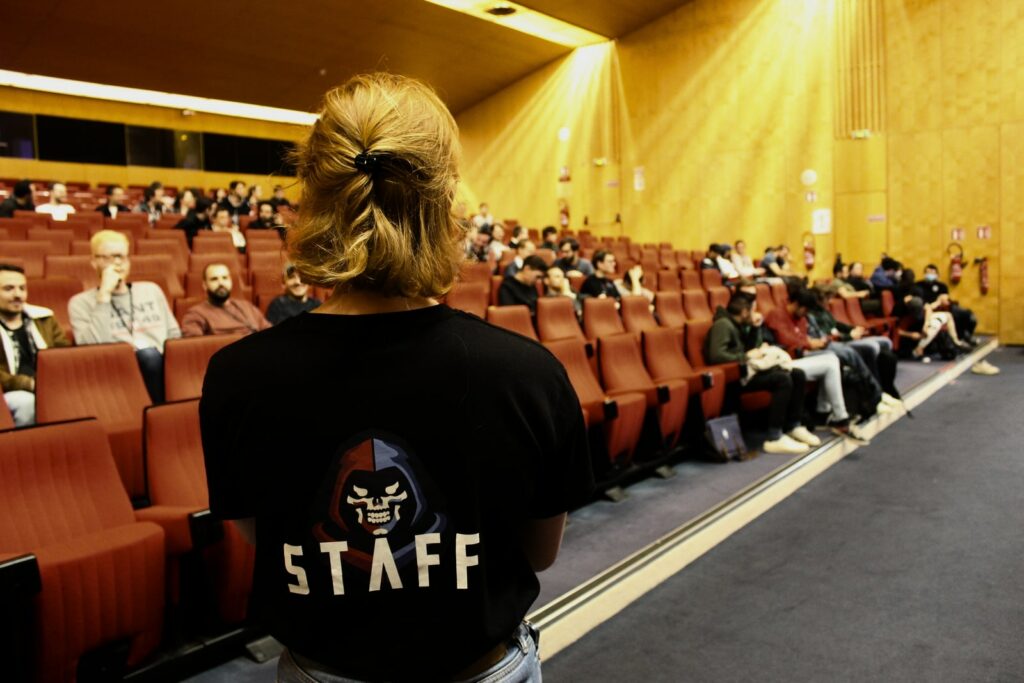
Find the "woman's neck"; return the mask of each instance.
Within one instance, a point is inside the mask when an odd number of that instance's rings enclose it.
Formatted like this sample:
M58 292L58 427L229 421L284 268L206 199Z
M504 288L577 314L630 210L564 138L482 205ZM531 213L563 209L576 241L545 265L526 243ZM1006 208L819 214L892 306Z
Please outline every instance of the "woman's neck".
M431 298L421 297L388 297L374 292L358 291L336 292L312 312L320 314L355 315L401 312L419 309L437 305L437 301Z

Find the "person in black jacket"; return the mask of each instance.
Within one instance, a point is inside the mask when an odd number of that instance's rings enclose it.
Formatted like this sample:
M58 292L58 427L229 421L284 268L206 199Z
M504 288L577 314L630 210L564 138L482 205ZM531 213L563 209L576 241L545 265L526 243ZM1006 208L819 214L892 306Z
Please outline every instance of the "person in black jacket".
M124 196L124 191L121 185L110 185L106 188L107 202L96 210L106 217L116 219L118 213L129 213L128 207L123 204Z
M618 288L612 278L616 272L617 264L614 254L609 251L596 251L593 259L594 273L585 280L580 289L580 293L585 297L621 299L621 295Z
M193 239L198 232L204 230L211 230L210 209L213 204L212 200L206 197L197 197L195 207L189 211L185 218L180 221L175 227L184 230L186 234L186 238L191 249Z
M924 278L916 283L925 304L938 303L938 310L946 309L951 313L959 336L962 340L970 344L975 345L973 337L977 324L977 318L972 310L962 307L950 298L948 285L939 280L939 268L933 264L929 264L925 267Z
M16 183L14 187L12 196L4 200L0 205L0 218L13 218L15 210L35 211L35 206L32 199L32 189L30 181L23 180Z
M525 305L530 309L531 315L536 314L536 305L538 297L537 282L544 275L547 270L546 262L539 256L533 255L525 258L521 269L513 275L506 275L498 291L499 305L503 306L516 305Z

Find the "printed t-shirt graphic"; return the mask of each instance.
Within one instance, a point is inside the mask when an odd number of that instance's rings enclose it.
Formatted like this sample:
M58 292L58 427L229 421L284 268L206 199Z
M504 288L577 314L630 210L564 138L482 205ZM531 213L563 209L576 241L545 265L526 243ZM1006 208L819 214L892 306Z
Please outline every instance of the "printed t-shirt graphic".
M409 453L396 438L379 435L362 437L353 446L343 446L332 469L333 476L327 478L328 486L321 490L313 509L313 536L322 541L346 541L349 549L343 556L344 561L364 571L369 571L377 539L385 537L396 565L400 568L415 560L415 535L445 531L446 516L435 511L439 496L424 472L415 465Z

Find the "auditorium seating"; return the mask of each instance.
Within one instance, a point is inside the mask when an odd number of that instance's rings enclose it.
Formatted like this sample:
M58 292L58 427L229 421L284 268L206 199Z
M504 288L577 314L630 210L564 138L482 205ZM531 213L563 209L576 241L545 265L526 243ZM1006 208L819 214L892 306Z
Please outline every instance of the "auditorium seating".
M786 285L782 282L774 281L770 285L773 301L778 308L785 308L789 301L788 293Z
M517 305L500 307L491 305L487 310L487 322L529 338L535 341L539 341L532 322L529 308L524 305Z
M81 283L75 279L67 277L48 277L46 278L35 278L28 280L28 301L32 304L44 307L52 310L55 318L69 338L72 331L68 311L68 302L75 295L82 291Z
M681 291L680 277L678 271L668 270L662 270L657 273L657 287L658 291L669 292L677 292Z
M611 298L586 298L583 302L583 327L585 336L592 341L602 336L624 333L625 328L617 310L618 301Z
M448 306L471 314L481 318L485 318L490 298L490 284L486 281L479 281L457 282L448 294L445 301Z
M118 471L130 496L141 497L145 493L142 459L141 429L142 411L151 403L137 363L133 347L129 344L119 343L43 350L37 356L36 400L37 422L42 423L89 417L97 418L107 434Z
M212 583L212 592L220 619L229 624L241 622L246 616L248 599L251 589L255 549L243 539L232 523L221 523L199 515L209 528L197 538L194 531L200 528L195 517L207 509L209 504L199 422L198 399L156 405L145 410L144 421L144 438L149 494L152 506L136 511L139 518L158 523L165 529L168 555L179 557L193 550L202 550L205 572ZM222 531L223 537L208 546L215 538Z
M682 293L682 300L687 319L691 321L704 320L710 321L712 317L711 309L709 308L707 294L701 289L694 290L684 290Z
M25 240L21 241L10 241L0 242L0 261L4 261L9 258L20 259L27 277L39 278L44 276L45 268L45 259L51 248L50 242L38 240L32 241Z
M828 304L828 308L833 317L839 322L849 325L853 325L847 313L847 309L845 301L841 298L837 296L830 299Z
M137 521L116 469L102 428L94 419L0 432L0 498L4 503L4 514L0 516L0 565L27 554L34 556L39 576L39 590L30 606L29 620L20 626L29 643L27 656L36 681L59 683L76 680L118 680L119 643L127 645L124 663L132 668L153 652L160 642L164 608L165 563L164 534L158 525ZM8 674L17 662L4 664ZM5 619L17 618L16 612L4 614ZM94 656L106 648L107 657Z
M35 221L24 218L0 218L0 229L4 230L6 234L6 240L15 241L22 241L27 239L28 230L35 226Z
M672 448L679 439L685 419L690 392L686 381L668 380L655 384L643 363L639 342L634 334L626 333L598 338L598 360L603 384L608 394L613 398L623 393L640 393L644 395L648 408L657 418L662 446Z
M722 285L717 287L712 287L707 290L707 296L709 309L713 316L719 307L724 308L728 305L731 295L730 290Z
M701 278L701 285L705 290L709 290L715 287L722 287L723 285L721 273L717 269L708 268L700 270Z
M653 329L659 326L650 309L650 304L645 296L624 296L621 300L621 315L623 324L626 331L637 334L649 329Z
M232 253L236 252L233 240L231 234L223 232L204 231L199 233L194 237L192 245L192 252L196 254L220 253Z
M572 338L545 342L546 346L564 366L587 418L588 425L602 425L606 450L610 464L625 465L631 460L641 435L647 405L645 395L637 392L621 392L614 398L607 396L593 373L583 341Z
M853 325L862 327L874 333L879 334L883 333L891 329L895 324L897 320L893 317L881 317L868 319L864 316L859 299L855 298L845 299L848 316Z
M79 281L83 290L98 287L98 278L96 271L91 262L91 257L87 255L76 255L72 256L45 256L45 269L47 278L60 277L68 277Z
M4 399L4 393L1 387L0 389L0 430L12 429L14 425L13 417Z
M197 398L201 395L203 381L210 358L220 349L241 338L242 335L211 335L169 340L165 343L164 356L165 378L165 396L167 401L174 401Z
M700 393L703 416L707 419L719 417L724 401L726 384L724 371L718 368L705 369L701 374L695 371L683 352L684 329L660 328L646 329L642 337L645 363L654 382L659 383L669 380L682 380L688 383L691 394ZM702 374L710 374L710 386L706 386Z
M152 281L160 287L169 301L185 296L185 292L179 279L175 274L171 256L167 254L133 255L130 260L131 280L136 281Z
M546 297L538 300L537 305L537 334L543 343L569 338L586 339L577 319L573 301L566 297Z
M692 290L698 290L702 289L701 279L698 271L694 270L680 270L681 287L681 291Z
M724 373L727 383L740 380L740 369L738 363L729 363L717 365L710 365L705 361L704 350L705 341L712 324L711 320L689 320L686 327L685 343L686 347L686 356L695 370L702 371L712 368L720 368Z
M775 301L771 294L771 290L768 284L762 283L756 284L756 310L764 315L767 315L776 308Z
M683 328L685 324L686 318L683 306L681 293L677 292L656 292L655 297L655 309L661 326L673 328Z
M70 254L71 244L75 237L73 230L53 229L32 228L28 230L27 241L42 241L49 242L50 248L47 253L57 255L65 254Z

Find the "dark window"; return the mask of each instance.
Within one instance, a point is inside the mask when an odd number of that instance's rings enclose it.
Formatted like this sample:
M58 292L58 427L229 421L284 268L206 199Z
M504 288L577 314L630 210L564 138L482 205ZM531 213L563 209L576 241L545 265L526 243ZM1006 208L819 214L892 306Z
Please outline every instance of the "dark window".
M190 131L174 131L175 165L180 168L199 170L203 169L202 144L202 133Z
M11 157L31 159L35 157L33 127L33 116L29 114L22 114L6 112L0 112L0 157Z
M117 165L126 165L125 125L120 124L38 115L36 115L39 159L48 160Z
M205 169L209 171L260 174L293 175L294 171L284 154L293 147L291 142L206 133L203 136L203 154Z
M172 168L176 166L175 155L174 132L166 129L134 126L127 126L127 165L133 165Z

